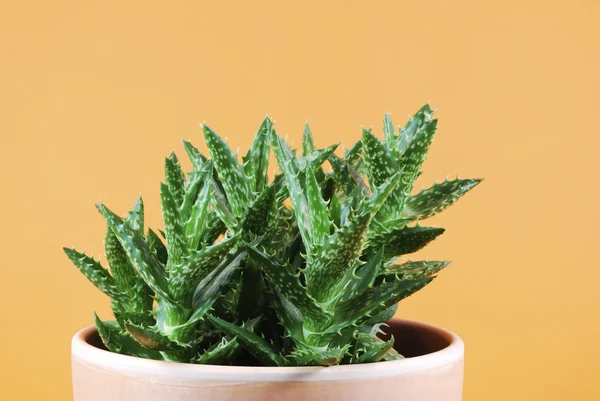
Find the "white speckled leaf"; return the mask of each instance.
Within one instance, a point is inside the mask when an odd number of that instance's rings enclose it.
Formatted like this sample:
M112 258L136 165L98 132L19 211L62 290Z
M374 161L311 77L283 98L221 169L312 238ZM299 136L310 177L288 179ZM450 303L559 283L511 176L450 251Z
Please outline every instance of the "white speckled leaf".
M169 157L165 159L165 175L168 188L172 195L177 208L181 206L183 202L185 191L185 176L183 172L178 159L174 152L172 152Z
M323 244L326 238L329 237L331 229L331 222L329 219L327 208L327 203L322 199L321 190L317 181L315 174L311 168L305 170L306 185L305 183L306 192L306 196L310 213L311 230L312 236L311 240L313 244Z
M359 294L345 301L340 302L335 308L334 321L334 326L340 326L344 327L366 319L370 315L375 315L381 312L424 287L433 279L431 278L416 280L398 280L391 282L385 282L375 287L371 287Z
M329 304L328 307L332 307L331 301L341 294L341 292L350 278L352 271L356 266L366 243L368 228L370 221L370 214L363 214L356 217L346 225L336 230L334 234L330 236L309 261L305 273L309 294L322 304Z
M392 121L390 113L385 113L383 125L384 139L386 146L390 149L394 149L397 144L397 137L395 133L395 129Z
M268 161L270 150L269 146L271 138L272 124L271 120L267 116L261 125L247 154L243 159L245 164L244 168L246 176L249 177L251 189L256 192L260 192L267 186L268 180Z
M453 204L465 194L481 182L481 179L457 179L450 181L447 180L422 191L419 194L408 197L404 208L402 212L402 218L408 221L429 218L441 212Z
M295 306L301 313L304 319L304 323L312 326L316 324L322 325L327 323L331 316L322 309L308 293L306 288L302 285L298 276L294 274L289 266L282 265L276 262L271 258L254 248L248 247L247 252L267 277L269 283L275 287L281 297L285 298L290 304ZM277 311L281 314L285 314L289 311L285 309ZM293 317L287 320L296 320ZM282 306L286 307L285 301Z
M180 264L173 266L173 270L169 278L169 288L171 288L174 297L185 305L191 301L191 296L199 283L219 265L237 242L237 237L230 237L214 245L206 247L198 251L192 251L190 255Z
M393 156L390 150L385 147L383 143L369 131L363 128L363 141L364 155L367 167L369 179L372 185L379 186L399 171L399 166L397 161Z
M113 278L106 269L103 268L99 262L83 253L79 252L74 249L66 248L62 248L72 262L86 277L92 284L111 298L120 298L122 294L118 290L115 282Z
M241 215L249 202L251 191L249 180L244 171L243 167L239 162L236 155L230 149L227 145L211 128L204 124L203 129L206 143L209 149L213 162L226 193L229 204L234 215Z
M140 233L131 229L122 219L107 208L104 204L100 203L97 207L100 212L104 215L110 227L117 237L133 266L148 285L157 295L166 300L172 302L171 296L169 295L167 282L164 269L150 250L146 242Z
M186 242L184 228L180 219L178 207L168 185L161 183L160 194L161 198L162 214L167 244L168 258L167 271L172 272L173 266L179 264L184 256L187 252L187 244Z

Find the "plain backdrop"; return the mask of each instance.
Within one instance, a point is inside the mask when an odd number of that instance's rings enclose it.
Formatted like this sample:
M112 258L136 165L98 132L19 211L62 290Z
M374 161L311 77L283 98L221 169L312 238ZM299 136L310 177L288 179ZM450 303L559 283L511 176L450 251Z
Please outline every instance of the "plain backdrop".
M0 356L0 400L70 400L69 340L75 331L92 323L93 312L110 319L109 303L70 263L60 249L66 244L103 256L104 222L93 206L100 199L117 212L126 212L140 192L145 196L149 225L160 229L159 181L163 179L163 158L173 149L183 158L182 137L205 149L198 123L205 121L244 153L265 114L272 116L280 133L299 143L304 122L309 119L318 146L340 141L348 146L361 136L360 126L371 126L381 136L383 113L389 111L398 125L427 101L438 110L439 129L418 188L448 177L486 177L486 181L444 213L426 223L446 227L446 233L414 258L449 259L454 263L428 288L400 304L398 315L446 327L461 335L466 343L465 401L600 400L597 375L599 325L598 190L600 132L597 121L600 87L600 3L594 0L547 1L271 1L241 2L217 1L60 1L4 1L0 7L0 215Z

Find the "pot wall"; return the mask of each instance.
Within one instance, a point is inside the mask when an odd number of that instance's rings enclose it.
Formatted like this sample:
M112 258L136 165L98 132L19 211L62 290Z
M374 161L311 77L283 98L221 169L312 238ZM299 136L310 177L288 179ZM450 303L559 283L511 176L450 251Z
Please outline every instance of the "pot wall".
M284 368L262 367L233 367L180 364L130 357L109 352L92 345L99 339L93 326L83 330L72 339L72 364L74 401L197 401L201 400L222 401L302 401L306 400L333 401L362 401L373 399L412 401L461 401L462 394L464 347L460 338L450 332L420 323L401 320L391 320L390 330L402 345L399 351L410 357L404 360L370 364L338 366L325 368L315 367Z

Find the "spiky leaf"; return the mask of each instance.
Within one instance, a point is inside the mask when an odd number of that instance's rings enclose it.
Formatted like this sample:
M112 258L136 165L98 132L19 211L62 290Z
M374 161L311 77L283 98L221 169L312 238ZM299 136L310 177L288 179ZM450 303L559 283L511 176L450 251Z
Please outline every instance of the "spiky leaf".
M114 280L107 270L102 267L100 263L93 258L75 250L76 249L64 248L63 250L72 262L86 277L92 284L111 298L118 298L122 296L118 289Z
M261 236L274 229L276 224L277 213L275 188L272 184L264 190L251 204L245 214L241 224L242 231L247 238L248 235L255 236Z
M211 200L212 189L209 182L205 182L192 208L190 218L185 224L185 233L187 246L188 250L193 250L197 249L201 239L203 231L205 230L205 223L208 217Z
M360 293L365 290L374 283L376 277L382 268L383 266L383 247L376 254L369 258L367 262L356 270L355 275L357 277L350 281L344 291L343 299L347 299L356 294Z
M310 169L305 170L306 184L306 196L308 203L312 236L311 241L314 244L322 244L330 234L331 222L328 215L327 206L321 195L321 191L314 172Z
M371 219L369 214L363 214L356 217L346 225L336 230L334 234L329 237L314 256L310 258L305 272L309 293L320 303L328 303L340 295L358 261L366 242L369 223Z
M390 149L394 149L396 146L397 138L390 114L385 112L383 127L384 127L383 133L384 131L384 139L386 146Z
M230 237L214 245L206 247L198 251L193 251L181 264L174 266L171 276L169 278L169 286L172 290L173 296L177 299L185 300L191 296L197 285L221 263L227 254L237 242L237 237Z
M276 348L262 337L247 329L243 328L212 315L208 315L208 319L214 326L228 334L228 335L236 337L239 342L261 363L268 366L284 366L288 363L280 354Z
M401 129L398 137L397 150L400 155L406 150L408 146L412 141L414 137L418 130L422 127L423 123L430 120L433 113L428 103L422 107L411 117L409 119L405 126Z
M238 251L229 256L218 266L200 282L194 292L192 305L193 313L186 324L192 325L204 318L205 314L212 309L213 304L221 294L223 287L229 284L230 278L234 271L239 267L242 260L246 257L246 252Z
M165 159L165 172L166 182L177 208L182 205L185 193L185 176L182 170L178 159L174 152L171 152L170 156Z
M331 316L323 310L307 292L307 289L302 285L298 276L291 270L289 266L281 265L263 253L251 247L247 247L247 251L249 255L258 265L267 277L269 282L275 287L279 296L287 301L282 302L283 310L278 310L278 313L285 315L296 315L298 310L306 320L308 324L312 326L321 325L329 320ZM302 335L293 329L293 335L297 336L302 339ZM298 321L293 317L287 317L288 321ZM296 309L287 309L286 307L293 305Z
M393 349L394 341L393 337L387 342L369 334L359 333L357 340L357 348L364 350L358 357L356 361L358 363L368 363L377 362L381 360Z
M407 181L410 185L409 192L419 173L433 139L435 133L437 128L437 118L424 123L420 129L419 129L402 155L400 160L400 164L408 178Z
M110 351L121 354L156 360L162 360L163 358L159 352L149 349L143 347L129 335L122 332L120 327L115 321L101 321L97 314L94 314L95 325L104 344Z
M268 161L270 150L269 146L271 138L272 123L268 116L261 125L247 154L243 159L245 166L244 168L246 176L249 177L251 189L256 192L261 192L267 186L268 176Z
M386 282L374 287L369 288L363 292L345 301L340 302L335 308L334 321L334 325L341 325L345 326L359 321L369 315L375 315L379 313L419 290L429 283L433 279L427 278L428 279L410 280L398 280L390 282Z
M157 259L162 265L167 265L168 255L167 249L160 238L153 230L149 229L147 236L147 241L149 250L154 254Z
M175 197L171 192L168 185L161 183L160 193L163 219L165 227L165 231L169 258L168 271L172 270L172 266L180 263L182 258L187 253L187 246L184 233L184 229L180 220L179 211Z
M168 290L168 286L164 270L157 258L150 250L140 233L131 229L122 219L107 208L104 204L100 203L97 207L106 219L108 224L117 237L133 266L139 274L153 291L159 296L167 300L171 300Z
M363 143L365 158L370 180L370 182L376 186L380 186L391 177L398 172L399 168L398 162L380 140L374 136L371 132L363 128Z
M251 191L250 182L236 156L227 145L208 125L204 124L203 127L206 143L209 149L213 161L226 193L228 201L232 211L236 215L241 215L249 202Z
M339 364L342 358L347 351L348 346L342 347L312 347L304 346L296 349L287 357L294 362L294 365L301 366L333 366Z
M402 218L408 221L423 219L436 215L454 203L483 180L479 179L457 179L450 181L447 180L422 191L419 194L408 197L404 208L402 212Z
M391 276L395 275L403 279L416 279L429 277L439 272L450 264L450 261L410 261L403 264L387 266L382 272L382 275L387 276Z
M128 213L127 218L126 216L126 221L133 230L136 230L143 234L144 230L144 206L143 201L141 196L139 196L136 202L133 207Z
M442 228L414 226L416 227L404 227L396 229L386 233L380 234L370 240L369 244L370 250L376 250L381 247L385 247L384 257L388 258L397 257L415 252L421 249L440 235L446 230Z
M299 169L296 158L283 139L278 136L274 129L273 132L272 142L275 155L280 168L284 174L286 180L290 198L300 233L305 244L311 244L312 233L310 223L310 218L308 202L305 196L299 177Z
M137 325L126 321L125 326L128 333L141 345L149 350L162 351L178 351L183 349L184 345L176 343L176 342L150 328Z

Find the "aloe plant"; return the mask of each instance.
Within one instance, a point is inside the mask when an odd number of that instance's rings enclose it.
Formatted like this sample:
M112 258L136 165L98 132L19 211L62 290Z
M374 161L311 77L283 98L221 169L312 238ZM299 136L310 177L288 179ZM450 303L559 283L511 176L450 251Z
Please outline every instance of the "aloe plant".
M183 142L193 168L185 174L174 152L165 161L165 181L160 187L164 232L145 229L142 197L124 218L114 213L101 203L96 206L106 220L105 250L108 270L96 258L66 247L66 255L95 286L110 297L115 320L104 321L95 315L95 324L105 345L110 351L144 358L203 364L265 365L280 366L353 364L403 358L394 349L394 339L385 342L378 337L396 311L398 302L429 284L449 261L410 261L399 263L400 258L419 250L444 232L442 228L421 226L422 221L446 209L482 180L478 179L447 180L415 194L413 189L438 125L432 108L425 104L403 127L396 129L388 113L384 118L382 141L365 128L361 139L342 155L335 145L317 149L309 126L305 126L300 155L277 134L269 117L263 121L247 154L240 159L206 123L202 127L210 158L203 155L188 141ZM280 172L269 182L268 167L271 150L275 156Z

